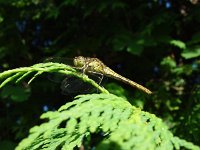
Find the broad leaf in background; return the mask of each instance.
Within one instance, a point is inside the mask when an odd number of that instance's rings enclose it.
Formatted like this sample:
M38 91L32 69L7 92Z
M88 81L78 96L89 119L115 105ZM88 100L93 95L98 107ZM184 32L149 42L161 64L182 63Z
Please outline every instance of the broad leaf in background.
M122 34L116 35L113 40L112 42L114 50L118 51L122 51L125 50L135 55L140 55L142 53L144 46L144 39L140 38L141 37L134 36L129 33L125 34L124 33Z
M191 41L188 41L187 44L189 45L198 44L200 41L200 32L196 32L198 33L195 33L192 37Z
M0 23L3 22L4 19L1 15L0 18Z
M0 141L0 149L3 150L13 150L16 146L17 145L13 142L9 141Z
M182 57L186 59L190 59L199 57L200 55L200 46L195 46L184 50L181 54Z
M105 85L105 88L111 93L116 95L120 97L126 98L126 97L128 93L126 90L119 85L115 83L109 83Z
M170 44L180 48L181 49L185 49L186 48L186 44L183 42L179 40L172 40L171 39Z
M8 98L16 102L22 102L28 100L30 96L31 92L31 91L30 87L26 87L9 85L7 86L5 86L1 91L1 96L3 99L7 98L8 100Z

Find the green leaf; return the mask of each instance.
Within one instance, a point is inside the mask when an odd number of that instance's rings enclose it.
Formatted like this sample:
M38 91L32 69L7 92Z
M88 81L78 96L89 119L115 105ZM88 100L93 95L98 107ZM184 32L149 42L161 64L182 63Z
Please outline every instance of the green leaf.
M121 97L125 98L125 95L127 95L127 91L117 84L115 83L109 83L105 85L105 87L109 92L118 96Z
M189 59L199 57L200 55L200 46L196 46L196 47L189 49L184 50L181 54L181 56L185 58L185 59Z
M116 36L113 40L113 42L112 40L114 50L119 51L126 50L132 54L136 55L140 55L142 52L144 47L144 43L145 44L143 39L139 36L138 38L138 36L134 37L134 36L128 33L124 33L126 34L121 34Z
M172 68L176 67L176 63L174 59L170 57L168 57L164 58L161 62L161 65L165 66L169 68Z
M30 94L30 89L28 88L24 88L20 86L8 86L4 87L1 93L1 96L4 98L10 98L14 101L16 102L20 102L28 100L28 97L29 99L31 92Z
M133 43L129 43L129 45L127 47L127 51L131 53L131 54L138 55L138 56L142 53L143 49L143 45L142 44L131 42Z
M4 19L1 15L0 18L0 23L3 22Z
M172 40L171 39L170 44L175 46L181 49L185 49L186 48L186 44L182 41L178 40Z
M197 33L193 35L191 40L187 43L189 45L196 44L200 42L200 32L197 32Z

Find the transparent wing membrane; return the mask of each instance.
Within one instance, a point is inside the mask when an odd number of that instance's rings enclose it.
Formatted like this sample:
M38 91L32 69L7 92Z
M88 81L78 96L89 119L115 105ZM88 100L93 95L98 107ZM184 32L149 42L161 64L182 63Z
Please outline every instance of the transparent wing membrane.
M70 94L79 93L89 93L96 90L93 86L85 82L78 78L71 76L69 76L57 73L51 73L48 75L48 79L56 83L61 83L61 86L62 94L66 95ZM61 63L69 65L73 67L74 67L73 63L73 59L67 58L52 57L44 60L43 62L50 62ZM92 72L88 72L90 73L87 73L88 77L92 79L99 84L102 82L103 76L103 75L96 73ZM81 73L81 70L80 71Z

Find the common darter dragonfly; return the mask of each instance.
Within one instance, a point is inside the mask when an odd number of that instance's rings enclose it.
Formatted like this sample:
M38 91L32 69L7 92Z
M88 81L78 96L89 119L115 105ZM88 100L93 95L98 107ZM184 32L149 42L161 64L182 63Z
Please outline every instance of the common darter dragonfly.
M123 82L144 92L148 94L152 94L152 92L150 90L143 86L129 79L122 76L111 69L105 65L102 61L97 58L92 58L88 57L78 56L73 59L73 64L74 68L75 68L82 71L82 73L91 75L88 77L94 76L92 77L96 76L98 80L97 82L100 83L103 78L103 76L106 76ZM64 93L68 93L77 92L79 89L80 87L80 91L84 89L89 89L90 87L90 85L85 85L85 83L83 87L83 80L81 83L81 80L74 77L67 77L62 81L61 88L63 92L64 90ZM62 62L52 58L51 58L47 61L58 62Z

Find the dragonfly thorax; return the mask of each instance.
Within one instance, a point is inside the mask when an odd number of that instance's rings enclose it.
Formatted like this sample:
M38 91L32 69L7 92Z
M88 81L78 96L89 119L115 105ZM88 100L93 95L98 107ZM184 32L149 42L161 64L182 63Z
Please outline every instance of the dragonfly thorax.
M82 69L87 72L91 72L89 73L93 72L100 73L104 74L104 68L106 67L100 60L96 58L92 58L88 57L78 56L79 57L75 57L73 61L74 62L74 66L78 68Z

